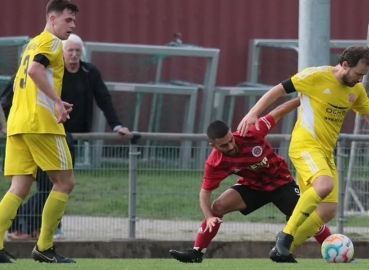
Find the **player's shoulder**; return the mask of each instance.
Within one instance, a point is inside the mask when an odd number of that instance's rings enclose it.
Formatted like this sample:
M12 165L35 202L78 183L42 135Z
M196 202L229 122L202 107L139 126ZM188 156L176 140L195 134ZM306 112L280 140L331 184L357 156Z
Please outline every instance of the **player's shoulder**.
M251 126L247 132L245 136L241 136L237 131L232 133L233 136L236 142L236 143L241 144L249 142L254 139L259 137L261 135L261 131L260 130L256 130L255 126ZM258 119L258 120L260 124L261 118Z
M62 42L59 38L52 34L48 31L44 30L46 31L41 32L38 37L36 37L34 38L38 38L38 42L40 46L46 46L52 51L56 51L58 48L62 46Z
M49 32L45 30L44 31L40 33L31 40L31 42L47 42L53 40L54 36Z
M366 92L366 90L363 84L361 83L357 83L356 85L352 87L352 92L360 93L362 92Z
M309 67L304 69L300 72L295 75L295 76L297 80L301 80L309 77L314 76L314 78L319 77L323 78L329 76L331 73L331 66L318 66L314 67Z
M214 167L218 166L221 162L223 160L224 156L220 151L216 149L212 149L212 150L208 157L206 161L206 165L207 164Z

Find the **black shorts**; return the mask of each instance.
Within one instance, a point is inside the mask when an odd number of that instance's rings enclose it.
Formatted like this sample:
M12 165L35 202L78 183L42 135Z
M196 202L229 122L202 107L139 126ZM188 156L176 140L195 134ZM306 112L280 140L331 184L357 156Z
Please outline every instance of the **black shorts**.
M273 203L282 213L286 215L286 220L291 216L294 209L299 199L300 195L299 188L294 181L293 181L280 187L275 190L270 192L257 190L251 188L247 186L237 184L231 187L234 190L238 191L246 205L246 209L240 211L243 215L247 215L269 203Z

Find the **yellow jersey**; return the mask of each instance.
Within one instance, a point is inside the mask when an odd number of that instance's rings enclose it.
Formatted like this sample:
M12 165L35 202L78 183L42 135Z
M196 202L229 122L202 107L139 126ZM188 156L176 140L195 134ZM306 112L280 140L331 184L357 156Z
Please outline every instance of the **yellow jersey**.
M329 157L332 153L335 146L345 117L348 111L352 108L356 113L365 114L369 114L369 101L365 89L361 83L357 83L353 88L340 83L333 74L331 66L322 66L318 67L313 67L305 69L291 78L293 84L300 97L301 104L298 111L298 117L292 133L292 137L289 152L299 151L305 148L323 150Z
M45 69L47 78L49 82L59 96L61 95L62 83L64 72L64 63L62 51L62 43L60 39L45 30L29 42L23 53L19 67L14 82L14 92L13 103L9 114L8 121L7 136L18 134L27 133L44 133L65 135L64 125L56 122L57 116L57 112L53 101L48 97L36 86L31 77L27 74L29 66L32 62L36 55L44 55L48 60L48 64Z

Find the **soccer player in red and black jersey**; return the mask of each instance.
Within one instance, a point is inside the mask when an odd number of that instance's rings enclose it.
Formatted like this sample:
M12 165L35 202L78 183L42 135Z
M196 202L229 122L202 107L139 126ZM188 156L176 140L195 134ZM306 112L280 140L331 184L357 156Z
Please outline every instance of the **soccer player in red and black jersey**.
M252 126L245 137L240 136L236 131L232 133L226 123L220 120L213 121L207 128L207 136L213 149L206 161L202 184L199 196L200 206L205 218L200 225L193 248L183 252L171 249L169 254L181 262L190 263L200 263L203 259L203 255L211 241L218 232L223 216L229 212L240 211L243 215L247 215L269 203L273 203L289 219L299 198L300 192L289 170L285 159L277 154L265 138L268 133L274 126L279 119L300 105L299 99L294 99L281 105L259 120L259 130ZM210 200L212 191L219 187L220 182L233 173L239 176L237 183L223 193L211 204ZM288 256L281 256L274 250L271 259L277 262L297 262L292 255ZM319 233L314 236L320 244L331 234L329 228L323 225Z

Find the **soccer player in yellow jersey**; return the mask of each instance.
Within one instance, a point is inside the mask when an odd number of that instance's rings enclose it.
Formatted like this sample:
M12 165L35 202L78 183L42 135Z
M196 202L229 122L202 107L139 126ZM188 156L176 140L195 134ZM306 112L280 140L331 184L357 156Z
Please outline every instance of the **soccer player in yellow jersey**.
M291 78L275 86L262 97L242 120L237 129L243 136L253 123L258 128L257 118L263 110L275 101L279 97L287 93L298 92L300 97L300 104L298 118L293 130L289 150L289 156L297 171L297 180L302 194L295 208L293 213L282 232L278 234L275 248L271 251L271 260L273 251L277 251L279 256L288 256L293 251L294 247L298 246L317 232L319 227L329 221L335 216L338 198L338 183L336 167L334 161L333 153L343 121L348 111L352 109L357 113L363 114L366 120L369 121L369 100L361 82L364 75L368 73L369 67L369 47L351 46L344 50L340 57L338 66L324 66L308 68L298 73Z
M28 194L32 185L38 167L47 172L53 183L53 188L44 206L42 217L42 226L39 238L32 252L32 256L36 261L52 263L76 263L73 259L67 258L56 253L53 244L53 234L64 212L68 197L74 186L74 178L70 153L66 142L64 129L62 123L66 121L72 108L71 104L64 102L60 99L64 66L61 40L67 39L75 27L76 14L79 10L77 5L67 0L49 0L46 9L46 25L44 31L30 41L23 53L19 68L14 81L14 91L13 106L9 112L5 164L5 176L12 177L11 186L0 202L0 263L11 263L10 254L5 251L3 245L4 234L11 224L22 201Z

